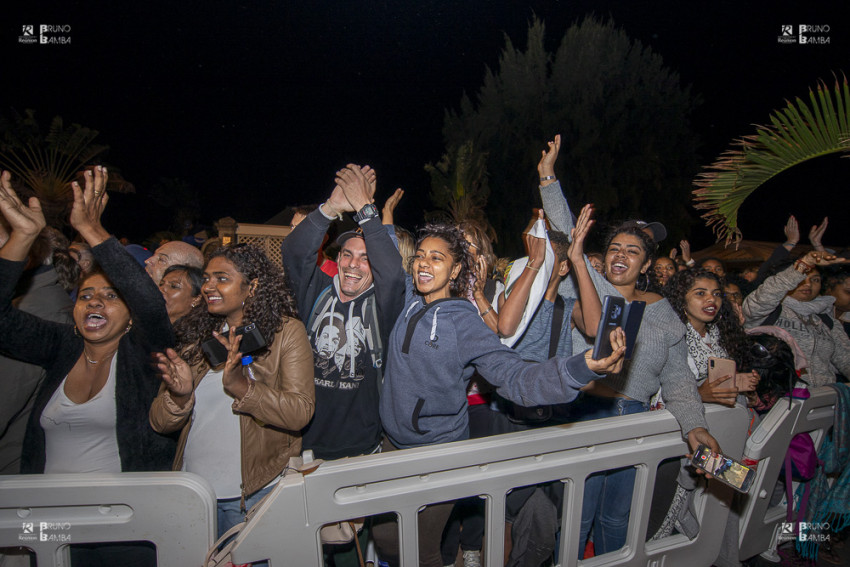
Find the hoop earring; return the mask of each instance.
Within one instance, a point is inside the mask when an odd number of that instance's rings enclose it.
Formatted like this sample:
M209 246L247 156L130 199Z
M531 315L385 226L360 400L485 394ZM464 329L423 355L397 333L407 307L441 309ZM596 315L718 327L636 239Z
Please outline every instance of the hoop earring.
M74 324L73 331L75 336L80 337L81 337L81 335L77 326L75 325Z
M640 291L644 293L646 293L648 289L649 282L649 278L648 277L645 273L641 273L641 276L643 276L644 289Z

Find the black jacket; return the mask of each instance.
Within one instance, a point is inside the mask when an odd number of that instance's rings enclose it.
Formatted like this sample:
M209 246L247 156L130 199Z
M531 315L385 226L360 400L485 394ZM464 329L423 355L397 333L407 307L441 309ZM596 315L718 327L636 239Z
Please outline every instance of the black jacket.
M150 354L174 345L174 338L162 295L153 281L116 239L110 239L91 249L98 263L121 294L130 311L133 321L133 328L120 339L117 355L116 386L117 436L122 472L170 470L176 447L175 438L154 433L148 422L148 411L161 383L151 364ZM83 351L84 341L74 333L74 326L46 321L14 308L10 301L17 281L24 268L24 262L13 262L0 259L0 351L7 356L42 366L48 372L36 396L35 405L28 424L22 458L22 473L43 473L46 461L44 432L39 422L42 413L53 394L76 363Z

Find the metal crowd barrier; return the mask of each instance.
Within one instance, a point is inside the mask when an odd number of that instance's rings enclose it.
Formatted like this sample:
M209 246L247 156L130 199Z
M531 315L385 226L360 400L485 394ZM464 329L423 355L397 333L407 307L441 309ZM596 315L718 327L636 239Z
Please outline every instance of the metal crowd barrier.
M320 527L326 523L393 512L399 517L402 565L417 565L417 512L424 506L478 495L486 497L485 564L501 565L504 552L505 495L513 488L557 480L565 481L565 499L559 555L562 567L577 565L578 529L585 478L592 473L629 466L638 467L626 545L619 551L581 562L586 566L641 565L657 566L668 565L710 566L716 556L725 526L731 492L715 482L696 499L702 529L694 541L678 535L648 544L645 537L657 468L662 461L683 455L687 449L675 420L667 410L567 425L444 445L350 459L324 464L311 474L287 476L258 508L253 518L238 535L231 552L234 564L270 559L273 567L321 565ZM714 407L706 411L712 433L729 456L741 457L748 420L745 410Z
M811 433L816 447L819 448L827 431L833 424L836 399L836 391L828 386L811 390L811 397L805 400L793 400L790 411L786 400L780 400L765 417L747 441L744 453L746 457L760 461L753 486L744 501L741 516L739 536L740 557L747 558L765 551L772 547L776 533L782 523L786 521L786 506L782 504L770 507L770 499L784 464L784 458L792 437L799 433Z
M320 526L328 523L391 512L397 514L403 565L417 565L417 512L429 504L482 495L486 500L485 564L500 566L504 555L505 497L512 489L559 479L566 484L559 553L561 566L669 565L710 566L717 556L733 492L715 482L697 496L697 515L702 529L693 541L680 534L647 543L646 533L658 465L687 451L675 419L666 410L553 427L456 443L368 456L326 463L308 475L288 474L258 507L231 546L234 565L268 559L273 567L321 566ZM199 567L215 535L215 499L206 481L189 473L130 473L112 475L43 475L0 478L0 547L25 546L36 552L40 564L65 565L67 543L126 541L150 541L157 546L159 566ZM833 390L823 389L804 402L795 401L791 412L774 408L747 444L747 456L763 459L746 510L741 519L742 558L768 549L774 525L782 518L767 507L762 491L773 487L792 432L822 430L832 423ZM629 466L638 467L626 545L619 551L578 562L578 531L585 478L592 473ZM745 410L713 406L705 411L712 432L728 456L742 456L748 419ZM66 524L70 540L39 541L40 522L48 523L47 534L61 535ZM24 533L29 523L34 534Z
M215 539L216 512L214 492L206 480L191 473L155 472L147 473L25 475L0 477L0 548L22 546L35 552L39 567L69 566L68 544L140 541L148 541L156 546L158 564L165 567L201 566L207 551Z

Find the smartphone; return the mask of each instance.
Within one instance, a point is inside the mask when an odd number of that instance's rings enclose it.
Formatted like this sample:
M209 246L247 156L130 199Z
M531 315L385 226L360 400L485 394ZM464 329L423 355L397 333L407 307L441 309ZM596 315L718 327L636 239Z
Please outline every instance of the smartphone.
M752 485L755 475L755 470L735 460L721 454L713 452L710 448L701 444L693 457L692 464L696 467L709 473L716 479L742 493L747 493Z
M610 341L610 333L617 327L622 327L622 323L625 312L625 300L621 297L609 296L605 296L602 308L602 316L599 322L592 355L593 360L598 360L610 356L613 352L613 348Z
M235 330L236 335L241 335L242 339L238 349L242 353L252 353L265 347L267 343L259 330L254 323L238 327ZM227 358L227 349L214 337L202 343L201 347L211 367L215 368L225 362Z
M625 310L624 319L625 323L623 328L626 336L626 347L625 359L631 359L634 350L635 344L642 320L646 305L645 301L633 301L626 306Z
M731 376L732 380L728 382L730 389L733 385L737 386L736 382L736 365L735 361L730 359L710 357L708 360L708 379L710 383L726 376Z

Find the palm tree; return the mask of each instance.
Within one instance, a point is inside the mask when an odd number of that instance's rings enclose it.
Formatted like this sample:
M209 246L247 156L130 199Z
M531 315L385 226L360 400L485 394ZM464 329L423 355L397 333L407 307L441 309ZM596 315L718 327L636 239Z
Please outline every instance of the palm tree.
M41 200L48 222L54 226L64 225L72 197L70 182L81 175L81 168L108 150L109 146L92 143L100 132L77 124L66 126L60 115L53 118L45 135L35 118L33 109L26 109L24 117L14 111L10 119L0 116L0 168L10 171ZM127 182L115 171L111 171L107 189L120 192L134 192L134 186Z
M464 220L474 220L481 224L495 242L496 234L486 217L484 210L487 204L489 193L486 162L487 154L475 151L472 140L468 140L458 146L449 150L436 165L429 163L425 167L431 178L431 191L429 195L432 203L440 209L427 214L429 218L441 218L456 224Z
M841 85L837 77L832 91L820 80L815 91L809 90L809 104L798 97L794 102L788 101L785 108L770 115L771 125L757 125L755 134L740 138L695 180L694 208L707 210L703 217L716 234L718 241L725 239L727 244L740 242L743 235L737 224L737 214L744 200L759 187L778 174L798 164L817 157L837 153L850 154L850 90L846 76Z

